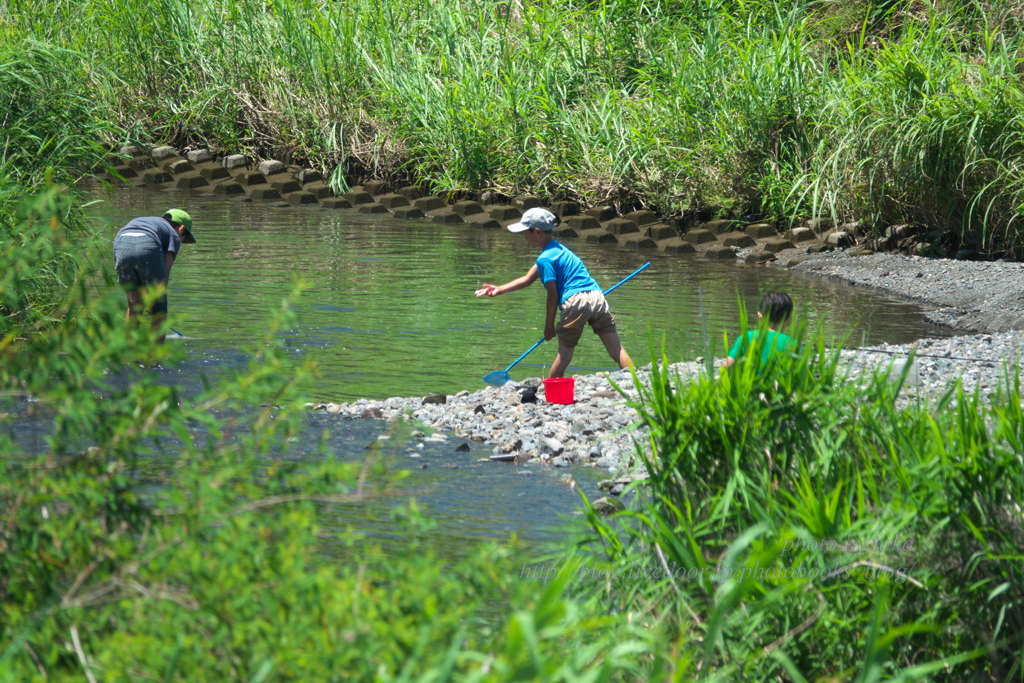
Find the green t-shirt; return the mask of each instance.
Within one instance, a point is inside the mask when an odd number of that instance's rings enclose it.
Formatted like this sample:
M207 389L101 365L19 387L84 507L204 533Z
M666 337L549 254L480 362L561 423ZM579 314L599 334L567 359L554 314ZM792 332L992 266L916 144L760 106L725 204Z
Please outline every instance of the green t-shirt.
M795 352L799 349L797 343L791 338L783 333L769 330L765 331L766 338L761 347L761 365L766 364L773 353L786 352ZM737 361L744 355L760 334L760 330L751 330L736 340L728 355Z

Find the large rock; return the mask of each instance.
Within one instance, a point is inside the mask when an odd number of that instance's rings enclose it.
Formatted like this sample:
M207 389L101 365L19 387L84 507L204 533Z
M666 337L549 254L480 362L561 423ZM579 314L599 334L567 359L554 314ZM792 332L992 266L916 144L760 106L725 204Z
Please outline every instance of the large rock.
M193 150L186 153L186 159L191 163L196 164L211 161L213 160L213 154L207 149L196 149L198 150Z
M447 395L442 393L436 394L429 395L423 398L422 403L424 405L435 404L442 405L447 403Z
M225 156L222 160L222 166L228 170L245 167L250 167L250 161L246 155L238 154Z
M604 515L608 515L623 511L625 508L624 504L617 498L602 497L597 499L591 504L595 512Z
M286 172L287 169L283 163L277 160L268 160L258 163L257 170L265 176Z

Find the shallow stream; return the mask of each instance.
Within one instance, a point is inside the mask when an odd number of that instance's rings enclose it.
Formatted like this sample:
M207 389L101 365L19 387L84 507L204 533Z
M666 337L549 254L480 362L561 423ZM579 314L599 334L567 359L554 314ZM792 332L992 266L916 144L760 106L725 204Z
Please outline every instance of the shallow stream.
M234 203L221 198L129 188L108 193L97 186L89 214L109 239L124 222L139 215L158 215L174 205L192 214L198 244L186 246L174 267L170 283L170 324L186 336L187 362L163 372L187 394L203 376L244 360L243 347L264 333L269 314L291 290L297 276L310 287L296 305L300 323L283 337L295 354L315 359L321 378L306 390L310 400L340 401L480 389L482 375L504 368L542 335L545 297L540 286L494 299L476 299L472 293L485 282L502 283L526 272L536 255L520 235L310 207L275 208L263 203ZM623 343L638 363L650 362L649 339L664 347L671 362L705 354L699 286L703 291L703 315L716 355L723 355L722 333L739 329L737 301L742 300L752 316L763 292L787 290L813 330L820 324L828 337L845 338L847 345L884 342L905 343L924 336L945 336L944 331L924 322L921 308L874 292L775 270L569 242L602 287L609 287L649 260L653 266L608 297ZM512 531L528 542L553 539L560 516L572 516L579 504L578 495L557 480L565 472L535 467L529 476L510 464L477 464L492 448L474 443L469 454L429 445L422 460L397 457L396 464L413 470L407 482L427 516L437 522L436 537L456 555L469 539L506 538ZM310 442L327 430L331 448L341 456L360 459L386 425L372 420L342 421L319 412L309 418ZM585 373L614 368L597 338L588 333L581 343L569 372ZM544 374L556 348L549 341L511 371L515 380ZM396 503L390 500L361 519L360 526L387 544L392 524L386 512ZM607 475L590 467L570 470L581 488L591 498L599 495L595 483Z

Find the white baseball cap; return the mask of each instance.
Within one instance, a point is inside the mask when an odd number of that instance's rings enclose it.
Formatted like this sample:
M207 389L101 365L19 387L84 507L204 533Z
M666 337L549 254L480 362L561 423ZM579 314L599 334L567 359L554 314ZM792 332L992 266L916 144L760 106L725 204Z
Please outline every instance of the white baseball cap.
M558 221L554 214L543 208L537 207L526 211L519 222L508 226L508 230L514 233L522 232L532 228L547 231L553 230L556 226Z

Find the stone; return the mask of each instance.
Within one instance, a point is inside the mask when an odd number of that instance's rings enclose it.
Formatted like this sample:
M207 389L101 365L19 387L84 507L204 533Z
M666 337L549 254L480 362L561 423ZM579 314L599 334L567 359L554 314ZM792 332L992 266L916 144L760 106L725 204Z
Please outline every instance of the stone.
M623 219L613 219L606 224L606 229L611 233L615 235L620 235L639 232L639 227L634 221Z
M468 452L472 449L471 448L468 443L464 442L454 449L458 452Z
M777 253L786 249L792 249L796 247L792 242L783 238L774 238L766 241L763 246L763 249L773 253Z
M499 230L504 227L500 222L490 217L486 214L477 214L470 217L467 221L473 227L480 229L490 229Z
M524 212L529 209L542 206L539 197L526 195L513 198L513 204L520 212Z
M375 196L385 194L389 191L389 185L386 181L378 180L364 182L363 190Z
M559 456L552 459L551 464L554 467L559 468L570 467L570 462L564 457Z
M826 243L834 248L839 247L843 248L853 246L855 242L848 233L840 231L829 233L826 239Z
M595 500L591 505L595 512L604 515L608 515L623 511L625 508L624 504L616 498L601 497Z
M178 156L178 152L173 147L167 146L161 146L153 149L150 154L154 160L161 161L176 157Z
M561 454L565 449L563 444L555 438L546 437L541 440L541 453L549 453L555 455Z
M389 213L388 209L380 204L376 203L372 203L370 204L363 204L359 205L358 210L360 213L373 214L382 214Z
M306 168L299 171L296 175L296 180L303 185L306 185L315 182L322 182L324 179L322 174L318 170Z
M561 219L564 219L569 217L578 215L580 212L580 207L577 202L569 201L558 201L552 203L549 209L554 215Z
M415 201L415 200L425 196L425 192L421 185L411 185L402 188L397 191L397 193L405 197L411 201Z
M344 195L344 198L348 200L353 206L357 206L367 204L374 204L375 200L371 194L365 191L350 191Z
M600 222L603 222L611 220L617 217L617 213L613 206L597 206L587 209L584 214L593 217Z
M351 202L344 198L335 197L322 200L321 205L322 207L332 209L349 209L354 208Z
M447 395L442 393L434 394L424 397L422 401L422 405L428 405L433 404L442 405L447 403Z
M483 208L477 201L462 201L451 206L452 211L456 214L464 217L467 216L483 213Z
M706 222L703 226L703 229L708 230L715 234L720 234L732 231L733 227L734 221L730 220L715 220Z
M517 220L521 217L521 213L514 207L510 206L492 206L489 210L489 214L493 219L501 221Z
M590 244L598 244L617 243L618 241L615 235L609 232L603 230L598 233L591 233L586 236L586 242Z
M752 237L756 239L761 239L773 237L777 236L777 231L769 223L758 223L746 226L744 232Z
M368 419L372 418L375 419L383 419L383 415L381 409L376 407L372 407L363 410L360 415L361 418Z
M598 458L595 463L596 467L607 468L614 467L618 465L618 461L616 458L605 456Z
M592 216L584 215L579 215L567 218L564 223L566 226L581 232L585 230L590 230L599 229L601 226L599 221Z
M169 164L167 168L171 172L177 175L193 171L194 169L191 163L184 159L180 159Z
M674 237L662 243L662 251L667 254L680 255L697 253L694 245L688 242L683 241L681 237Z
M286 172L287 169L283 163L277 160L267 160L260 162L257 166L257 170L266 176L282 173Z
M261 185L266 183L266 180L263 174L258 172L252 171L254 172L247 172L243 173L236 178L237 182L247 187L251 187L255 185Z
M674 227L663 223L659 223L650 226L646 232L647 236L658 241L675 237L679 235L678 230Z
M280 193L277 190L270 187L263 188L259 187L249 189L249 196L254 199L262 199L266 200L273 199L281 199Z
M307 204L317 204L317 198L312 192L299 191L295 192L291 192L285 195L284 194L284 199L294 204L302 205Z
M413 206L425 212L434 211L445 207L445 203L438 197L432 196L416 198L413 202Z
M722 242L725 247L730 247L741 248L752 247L756 245L755 239L744 233L738 232L723 234Z
M192 189L209 186L209 182L204 178L198 175L183 175L176 180L175 187L179 189Z
M342 411L343 407L341 404L328 403L325 409L327 413L334 414L338 414Z
M806 241L811 241L817 239L817 236L813 230L805 227L792 228L784 233L784 237L795 243Z
M736 250L731 247L718 245L710 247L705 253L704 256L709 259L730 259L736 257Z
M222 166L228 170L245 167L248 168L250 165L250 161L246 155L238 154L225 156L222 160Z
M716 233L707 229L692 229L685 234L682 239L694 245L717 241Z
M231 177L227 169L220 167L205 167L200 170L200 175L208 180L213 180Z
M211 161L214 159L213 154L207 149L196 149L198 150L193 150L186 153L185 158L191 163L196 164Z
M425 217L425 214L419 208L409 206L411 207L399 207L393 210L394 216L399 218L416 219Z
M630 220L637 224L640 227L658 222L658 218L653 212L645 210L638 210L629 213L623 216L623 219Z
M401 195L392 193L393 194L386 194L378 199L378 203L379 203L387 208L392 210L399 207L406 207L411 205L407 198Z
M231 181L217 184L213 187L216 194L231 195L239 195L244 194L245 191L241 184Z

